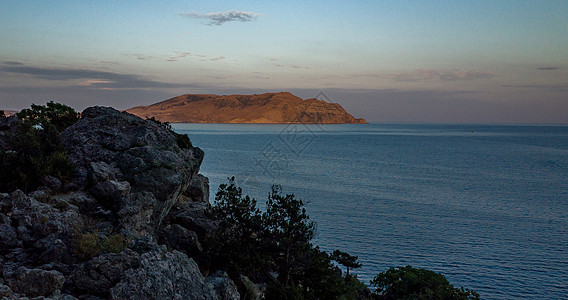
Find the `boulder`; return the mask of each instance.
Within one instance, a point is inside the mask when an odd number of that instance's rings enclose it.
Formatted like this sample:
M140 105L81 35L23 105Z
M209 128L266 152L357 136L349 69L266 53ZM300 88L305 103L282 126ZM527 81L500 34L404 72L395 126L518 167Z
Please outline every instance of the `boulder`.
M212 275L206 278L205 282L212 285L220 300L240 300L240 295L238 291L237 287L233 281L229 277L227 273L223 271L217 271Z
M175 249L181 251L185 253L190 257L198 254L203 251L203 250L196 233L181 226L177 224L168 225L159 232L159 243L167 246L170 248Z
M121 198L129 193L131 188L130 183L127 181L106 180L96 184L89 190L103 207L107 208L111 208L119 203Z
M157 200L155 198L153 193L149 192L138 192L136 193L132 193L121 199L120 206L117 217L120 228L126 231L127 233L137 235L135 236L152 235L154 232L154 228L155 224L152 220L152 216L154 212L154 209L157 204Z
M94 184L91 190L96 198L103 198L115 200L113 192L127 192L126 186L118 187L117 183L127 181L130 185L130 193L147 192L153 193L157 201L152 209L152 226L157 229L171 208L188 189L192 178L196 177L204 155L201 149L192 147L186 148L180 147L176 134L158 123L142 119L131 114L106 107L92 107L84 110L81 119L61 133L62 142L68 152L68 158L77 165L78 173L77 184L87 187L90 184Z
M140 267L127 270L124 274L120 282L110 290L110 299L123 299L127 298L134 299L193 299L197 300L204 299L218 299L216 294L211 285L205 283L204 279L196 263L186 255L176 250L168 252L164 247L145 253L141 257Z
M73 288L81 293L92 294L102 296L107 296L110 288L117 284L121 279L126 270L139 267L140 262L139 255L131 250L127 249L119 253L109 253L98 256L83 264L70 276Z
M48 271L40 269L29 269L25 267L20 267L16 269L7 267L9 268L4 268L3 274L6 285L14 292L27 295L31 297L46 296L50 296L63 287L65 280L64 276L60 272L52 270L53 271Z

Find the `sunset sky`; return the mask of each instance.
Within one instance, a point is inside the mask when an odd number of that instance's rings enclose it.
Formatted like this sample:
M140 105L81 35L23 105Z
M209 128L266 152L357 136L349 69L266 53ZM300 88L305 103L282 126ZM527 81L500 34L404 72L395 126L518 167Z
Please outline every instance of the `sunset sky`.
M372 122L529 123L568 123L568 1L294 1L137 1L129 0L69 1L65 0L51 1L3 0L0 11L0 109L19 109L51 100L69 105L79 110L92 105L105 105L121 109L153 103L186 93L238 94L289 91L303 98L315 97L321 90L333 101L341 104L356 117L363 117Z

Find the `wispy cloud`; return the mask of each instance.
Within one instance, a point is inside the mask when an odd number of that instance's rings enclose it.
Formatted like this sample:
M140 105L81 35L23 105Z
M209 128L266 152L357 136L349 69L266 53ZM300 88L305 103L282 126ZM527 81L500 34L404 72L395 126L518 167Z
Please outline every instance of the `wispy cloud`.
M200 61L218 61L223 60L226 58L225 56L209 57L206 55L199 54L195 54L188 52L180 51L177 50L173 51L176 55L171 55L165 60L171 62L175 62L183 58L190 57L195 57L199 58Z
M365 73L351 74L351 77L361 77L380 78L391 79L396 81L415 82L423 82L440 80L441 81L461 81L485 79L489 79L493 78L493 74L487 72L475 71L449 70L423 69L418 69L416 70L407 72L391 73Z
M184 13L180 13L180 15L186 17L190 18L203 19L208 19L209 21L208 25L215 25L217 26L222 25L227 22L249 22L253 20L258 17L257 13L241 11L234 10L230 10L225 12L205 13L196 12Z
M193 86L189 84L176 84L150 80L138 75L128 74L124 74L112 72L84 69L58 68L35 67L27 66L23 64L13 64L9 65L0 66L0 71L3 72L27 75L37 78L56 81L61 81L82 80L76 85L86 87L104 89L125 89L148 88L161 88L184 87Z
M558 70L561 68L557 67L547 66L546 67L542 67L536 68L539 70L550 71L554 70Z
M23 63L14 61L2 61L1 64L11 66L19 66L24 65Z
M225 56L219 56L217 57L209 58L210 61L217 61L225 59Z
M409 81L413 82L422 81L431 81L437 79L443 81L452 81L469 80L486 79L490 79L494 76L492 74L487 72L473 71L449 70L421 69L419 69L414 71L396 74L393 75L393 79L397 81Z
M567 92L568 90L568 85L564 85L560 84L561 85L553 84L524 84L522 85L503 85L500 87L509 88L513 88L530 89L545 90L557 92Z
M154 58L153 56L149 56L138 53L133 53L131 54L124 54L124 56L131 57L133 57L138 60L150 60Z

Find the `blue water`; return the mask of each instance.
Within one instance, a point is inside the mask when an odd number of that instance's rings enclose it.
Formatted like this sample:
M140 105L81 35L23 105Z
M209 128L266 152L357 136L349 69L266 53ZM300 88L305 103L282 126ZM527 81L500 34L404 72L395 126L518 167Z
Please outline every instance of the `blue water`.
M474 289L485 299L568 299L568 126L424 125L380 124L356 125L336 125L174 124L176 131L188 134L193 143L207 153L200 171L210 178L212 199L218 185L225 182L227 177L234 176L245 191L263 204L272 183L282 184L284 190L306 201L309 215L318 225L316 244L326 251L341 249L359 257L363 267L354 271L366 283L377 274L392 266L407 265L426 268L442 273L455 285Z

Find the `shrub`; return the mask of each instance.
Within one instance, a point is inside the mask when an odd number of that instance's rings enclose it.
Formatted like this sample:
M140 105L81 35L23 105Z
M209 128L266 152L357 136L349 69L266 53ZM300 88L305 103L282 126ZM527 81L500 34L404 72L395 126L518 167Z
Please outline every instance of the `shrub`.
M361 289L369 291L363 284L353 284L341 278L341 272L332 262L330 257L327 253L312 245L311 241L315 233L315 223L309 220L303 201L292 194L283 194L280 186L273 186L266 203L266 210L263 214L257 207L256 199L242 195L242 189L234 184L234 177L229 179L229 183L220 185L212 210L213 214L219 221L219 229L215 238L208 245L214 261L218 263L220 268L228 266L256 280L267 284L266 299L337 299L343 296L349 299L368 299L364 296L359 296ZM240 278L232 278L237 282ZM246 290L240 291L245 294ZM357 294L355 298L350 297Z
M377 287L374 293L375 299L454 299L458 300L475 299L479 299L479 294L468 289L461 288L459 289L450 284L448 280L441 274L428 270L420 268L414 268L410 266L404 267L392 267L388 270L379 274L371 281L371 285Z
M73 240L74 244L73 252L81 260L85 261L104 253L116 253L120 252L126 248L128 242L124 235L117 233L108 235L101 234L96 230L92 232L80 233L76 232Z
M15 115L20 119L29 122L33 125L41 125L42 127L48 124L51 124L55 126L59 132L72 125L79 120L80 114L78 113L72 108L68 106L50 101L45 106L32 104L30 109L24 109Z
M20 189L26 192L37 188L40 184L40 177L47 175L52 175L64 181L72 177L75 169L73 164L66 157L64 148L60 139L60 132L77 120L78 114L71 108L58 103L49 102L47 106L33 105L31 109L25 109L15 115L21 120L18 124L4 133L4 141L8 148L0 150L0 192L10 192L16 189Z

